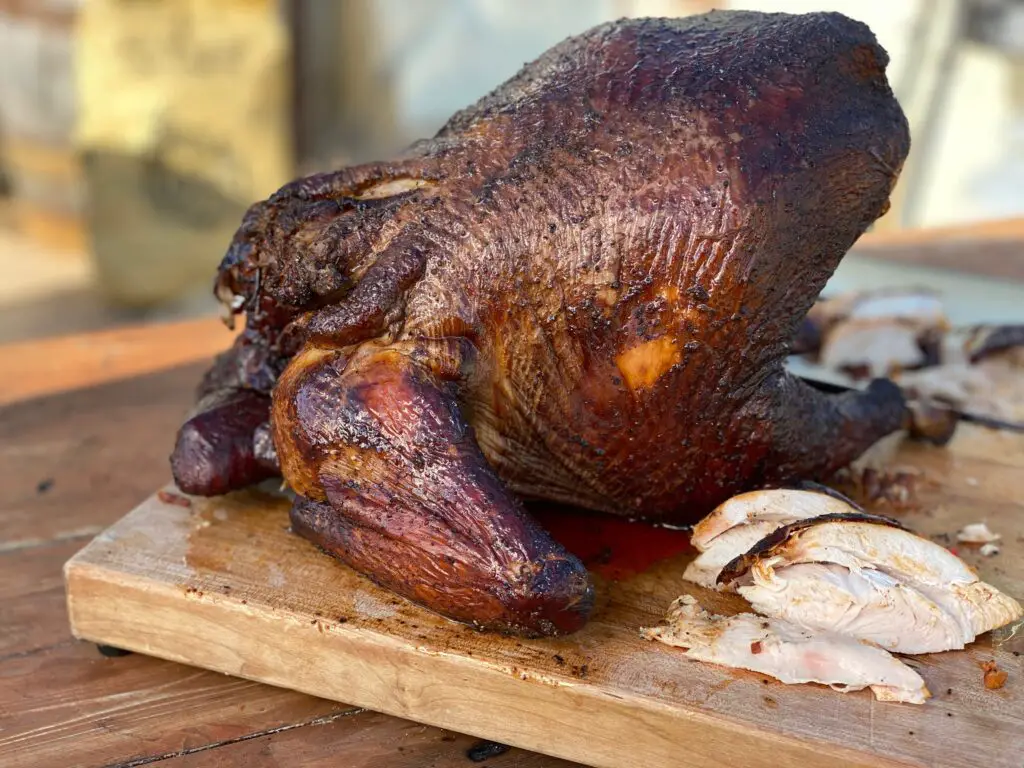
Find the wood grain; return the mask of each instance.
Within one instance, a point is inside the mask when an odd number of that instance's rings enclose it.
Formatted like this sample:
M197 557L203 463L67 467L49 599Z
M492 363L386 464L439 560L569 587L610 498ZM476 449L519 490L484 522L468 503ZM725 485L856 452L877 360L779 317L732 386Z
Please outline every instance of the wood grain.
M599 581L600 603L596 617L582 632L565 639L529 641L482 635L417 608L381 590L287 532L286 501L258 490L216 500L196 500L189 509L152 498L99 538L67 566L69 609L76 634L232 674L280 685L594 765L974 766L982 755L987 766L1017 768L1024 743L1024 662L1012 653L1024 650L1024 637L986 636L965 652L918 657L915 661L936 697L924 707L879 704L866 692L842 695L817 686L782 686L753 674L686 662L672 649L640 640L636 628L658 622L669 602L685 589L713 608L721 598L680 581L687 555L666 559L640 575L617 582ZM1017 597L1024 595L1024 507L1012 494L1024 467L1024 437L999 435L990 447L988 431L967 426L948 450L908 444L896 460L923 469L930 481L921 487L922 509L905 515L909 525L928 535L953 534L964 523L984 519L1005 538L1004 554L990 559L964 552L983 577ZM985 690L978 664L992 658L1011 675L1004 690Z
M155 374L0 407L0 521L0 552L40 545L57 540L79 540L83 543L145 498L167 478L169 456L177 428L192 402L192 392L202 370L201 366L186 366L161 374Z
M0 405L24 399L167 369L190 362L207 359L230 346L233 337L217 318L202 318L186 322L123 328L42 341L36 340L5 345L0 353L0 369L18 373L0 378Z
M300 766L304 768L335 768L342 765L346 768L422 768L426 766L472 766L467 754L481 743L475 738L390 717L377 713L364 711L305 728L272 733L221 747L212 752L195 752L167 762L167 768L225 768L229 766L263 765ZM517 749L486 759L486 768L569 768L574 764Z
M952 241L971 241L976 245L985 241L1021 240L1024 236L1024 217L1004 218L978 221L923 228L904 229L881 231L870 231L862 236L857 244L869 247L881 247L913 244L925 246Z
M62 573L63 564L82 547L83 541L59 542L46 546L9 552L0 559L0 662L7 658L26 654L48 646L70 641L65 614L66 601Z
M285 726L305 723L351 711L353 707L239 679L230 679L213 672L184 668L168 662L139 655L103 659L92 645L76 643L6 661L0 669L0 702L4 703L0 736L0 764L7 766L83 766L115 764L181 752Z

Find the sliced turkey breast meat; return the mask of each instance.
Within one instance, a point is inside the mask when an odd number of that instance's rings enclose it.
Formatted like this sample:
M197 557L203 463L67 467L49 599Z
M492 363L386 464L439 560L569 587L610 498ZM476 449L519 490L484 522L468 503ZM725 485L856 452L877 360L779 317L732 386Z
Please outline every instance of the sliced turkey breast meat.
M821 683L843 692L870 688L878 700L914 703L923 703L930 695L922 678L913 670L882 649L837 633L801 628L780 619L767 619L748 613L728 617L711 614L701 608L693 597L685 595L674 602L667 613L667 625L640 630L643 637L682 649L688 658L769 675L785 683Z
M691 542L699 551L706 551L716 538L727 531L738 526L762 522L780 522L784 524L798 520L833 513L847 512L856 507L852 501L829 489L815 490L785 488L757 490L737 495L721 504L693 527Z
M733 584L757 611L769 616L784 618L806 628L843 632L895 651L910 653L929 652L961 648L981 634L1024 617L1020 603L978 579L974 571L947 549L883 520L856 513L796 521L777 530L723 568L717 580L722 584Z
M908 288L882 289L855 295L846 319L897 319L921 329L933 328L942 330L949 329L949 322L940 296L924 289Z
M763 521L737 526L726 531L715 538L709 547L689 563L683 575L684 579L710 589L725 591L729 585L720 585L717 580L723 567L749 550L766 536L779 528L799 518L791 518L774 521Z
M864 377L883 377L905 369L921 367L927 361L918 339L921 332L912 325L888 318L849 319L835 327L826 337L820 353L821 364L834 370L857 371Z
M906 653L926 653L961 648L971 639L957 619L933 601L913 588L882 572L868 568L855 570L829 563L801 563L775 569L765 561L758 561L751 569L752 584L738 587L738 591L759 613L784 619L802 627L822 627L855 638L872 642L888 650Z
M717 576L726 564L749 550L763 538L777 529L794 521L826 514L850 512L852 502L826 492L791 489L770 489L749 492L735 496L720 505L694 527L691 542L701 553L689 565L684 573L684 579L708 588L718 589Z

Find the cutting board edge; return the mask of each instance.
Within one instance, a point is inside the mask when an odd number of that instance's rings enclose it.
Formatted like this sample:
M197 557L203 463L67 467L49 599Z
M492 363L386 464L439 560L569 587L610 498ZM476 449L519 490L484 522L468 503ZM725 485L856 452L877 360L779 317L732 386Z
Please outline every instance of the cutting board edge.
M321 632L296 614L280 616L289 631L304 630L309 637L300 647L322 646L320 661L359 674L359 684L331 682L339 676L318 674L303 663L286 673L275 669L275 656L293 658L295 646L253 643L245 628L264 629L252 611L216 593L186 602L168 586L108 568L97 562L90 544L64 565L70 629L76 638L274 685L582 763L599 768L667 764L699 768L718 763L785 768L837 767L908 768L912 763L823 741L802 740L736 723L696 710L680 710L644 696L629 701L590 685L566 685L519 679L515 674L455 654L431 653L429 669L416 667L429 655L408 643L365 630L334 629ZM458 690L458 674L472 664L474 681L487 680L482 702ZM150 633L130 619L143 608L148 621L162 615L163 630ZM581 727L597 708L604 713L597 733ZM501 714L511 701L522 704L516 721ZM234 630L237 645L214 635ZM247 652L238 658L233 648L245 645ZM694 754L686 750L699 743L703 751ZM442 708L434 707L440 684ZM384 668L366 660L385 662Z

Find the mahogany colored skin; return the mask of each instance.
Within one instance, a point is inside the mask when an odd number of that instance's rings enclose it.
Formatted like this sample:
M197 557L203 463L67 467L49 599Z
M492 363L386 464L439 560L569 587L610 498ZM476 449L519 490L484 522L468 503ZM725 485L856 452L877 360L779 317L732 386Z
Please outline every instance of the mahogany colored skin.
M593 594L584 568L529 518L515 496L547 499L620 515L689 524L737 492L768 484L827 477L904 422L905 405L896 385L877 381L865 392L825 396L785 373L783 362L799 324L848 248L883 211L909 148L907 123L885 79L886 55L865 26L834 13L801 15L719 12L691 18L627 20L606 24L559 44L476 105L455 115L434 139L416 143L400 158L297 180L249 211L219 271L217 295L244 303L252 338L234 354L263 349L260 365L237 365L232 384L273 396L272 436L286 481L302 496L292 512L296 530L378 582L447 616L509 631L548 634L575 630L586 620ZM210 493L245 484L244 471L223 482L204 454ZM254 437L232 427L229 441L254 455ZM217 416L196 428L216 431Z
M275 449L269 433L270 391L288 359L281 352L280 333L260 330L260 315L254 312L247 327L228 351L219 355L197 390L197 404L179 431L171 460L172 472L179 488L186 492L201 495L216 495L256 483L280 473Z
M526 634L576 630L584 624L593 602L593 590L585 567L548 536L524 511L520 502L506 491L485 460L454 398L433 377L392 349L366 345L348 358L343 352L309 348L298 355L281 378L274 408L274 424L292 425L297 439L281 441L282 470L302 499L291 510L294 528L330 552L344 552L344 560L376 581L427 606L443 605L448 616L486 628Z
M734 558L723 567L716 580L718 584L727 585L735 582L752 568L757 561L766 559L795 536L817 525L830 522L862 522L908 530L900 521L887 517L863 512L858 509L850 512L837 512L799 520L781 527L764 537L746 552Z

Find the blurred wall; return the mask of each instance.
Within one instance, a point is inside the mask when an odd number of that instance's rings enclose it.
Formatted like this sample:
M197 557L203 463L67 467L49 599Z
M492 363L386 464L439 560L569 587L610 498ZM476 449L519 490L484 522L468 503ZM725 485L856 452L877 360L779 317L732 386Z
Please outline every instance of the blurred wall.
M370 81L389 83L388 97L395 126L388 137L394 145L435 132L452 112L475 100L514 73L521 65L558 41L598 23L621 16L676 15L707 11L711 7L794 12L833 10L868 23L891 56L889 76L911 122L914 146L890 214L878 225L883 228L931 226L1024 214L1024 103L1014 95L1014 72L1022 68L1001 50L966 39L960 24L967 5L963 0L729 0L718 2L681 2L677 0L466 0L371 0L367 2L375 43L362 65Z
M267 196L293 176L290 87L291 63L288 32L275 0L88 0L78 14L76 80L78 99L76 144L83 162L87 200L86 227L100 285L108 299L119 304L145 306L168 301L194 290L208 294L211 274L250 202Z
M18 203L5 213L13 224L36 239L58 248L81 248L83 244L78 224L83 204L80 169L72 141L77 102L73 75L74 29L78 0L0 0L0 171L2 191Z
M337 32L330 55L345 57L342 66L349 82L356 79L373 86L350 102L352 110L360 110L372 126L339 131L359 145L348 148L358 159L392 152L413 140L434 134L455 111L466 107L513 75L526 63L565 38L608 20L628 16L658 15L679 16L711 10L717 3L701 0L469 0L350 0L333 6ZM324 37L328 14L313 0L301 4L322 23L309 34ZM323 57L314 55L302 65L311 70L322 70L315 60ZM380 114L386 114L390 124L382 126ZM349 92L359 90L349 84ZM347 103L340 108L349 112Z

